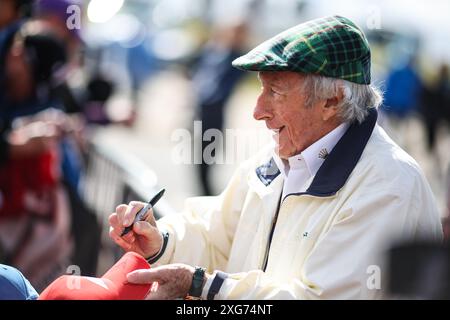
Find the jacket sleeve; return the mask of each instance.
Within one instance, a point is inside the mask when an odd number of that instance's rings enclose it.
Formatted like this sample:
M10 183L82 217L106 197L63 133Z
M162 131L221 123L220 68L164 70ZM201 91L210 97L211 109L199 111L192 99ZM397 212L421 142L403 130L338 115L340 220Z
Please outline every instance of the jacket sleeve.
M214 298L219 299L370 299L383 297L387 284L385 282L387 270L384 264L383 254L395 240L418 238L430 238L438 241L442 239L442 230L432 193L420 187L415 190L377 190L366 188L353 194L359 200L346 202L333 220L332 225L324 231L311 251L303 266L299 266L299 274L287 283L277 283L261 270L255 270L243 273L228 274Z
M180 214L174 214L166 216L157 221L158 229L168 233L168 242L163 254L153 265L161 265L176 262L204 266L210 272L216 269L224 269L231 249L234 235L248 189L248 185L246 180L247 170L243 164L235 173L223 193L214 197L198 197L186 199L184 211Z

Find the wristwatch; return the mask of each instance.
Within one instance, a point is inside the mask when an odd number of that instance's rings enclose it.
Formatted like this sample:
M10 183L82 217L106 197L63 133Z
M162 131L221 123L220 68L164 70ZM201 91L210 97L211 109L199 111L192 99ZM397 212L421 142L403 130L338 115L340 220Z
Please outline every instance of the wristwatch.
M196 266L198 267L195 267L195 272L194 272L191 286L189 290L188 296L191 297L196 298L200 298L202 293L202 287L204 280L205 272L205 268L200 267Z

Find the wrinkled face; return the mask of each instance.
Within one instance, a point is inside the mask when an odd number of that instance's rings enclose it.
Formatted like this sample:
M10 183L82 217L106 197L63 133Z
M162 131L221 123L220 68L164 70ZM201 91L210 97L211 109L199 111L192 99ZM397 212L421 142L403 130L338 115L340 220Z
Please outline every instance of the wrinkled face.
M307 95L308 93L303 90L305 79L304 75L294 72L282 71L284 72L260 72L259 77L262 87L262 92L258 98L256 106L254 110L254 119L265 121L267 128L275 132L274 138L277 144L277 151L280 158L286 159L301 152L334 128L330 124L330 122L324 120L324 112L326 101L316 101L310 106L306 107Z

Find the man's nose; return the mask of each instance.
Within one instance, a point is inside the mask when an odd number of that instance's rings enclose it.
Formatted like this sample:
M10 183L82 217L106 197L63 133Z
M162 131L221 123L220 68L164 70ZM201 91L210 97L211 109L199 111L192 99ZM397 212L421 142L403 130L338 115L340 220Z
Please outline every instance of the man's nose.
M263 96L263 94L261 94L258 98L254 110L253 115L254 119L259 120L266 120L271 119L272 115L265 100Z

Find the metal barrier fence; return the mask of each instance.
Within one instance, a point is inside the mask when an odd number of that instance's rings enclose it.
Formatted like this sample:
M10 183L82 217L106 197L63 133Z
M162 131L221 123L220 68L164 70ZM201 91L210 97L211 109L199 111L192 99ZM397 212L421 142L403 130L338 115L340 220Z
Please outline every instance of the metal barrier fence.
M101 250L99 260L99 265L97 269L100 274L118 260L123 253L119 247L109 238L109 228L108 217L115 209L118 204L124 203L128 203L132 200L147 201L159 190L156 173L135 156L121 153L117 149L99 144L94 142L90 143L89 148L86 174L83 184L83 195L85 203L96 212L99 222L102 226L102 239ZM154 210L155 218L158 219L165 215L174 213L173 209L163 197Z

